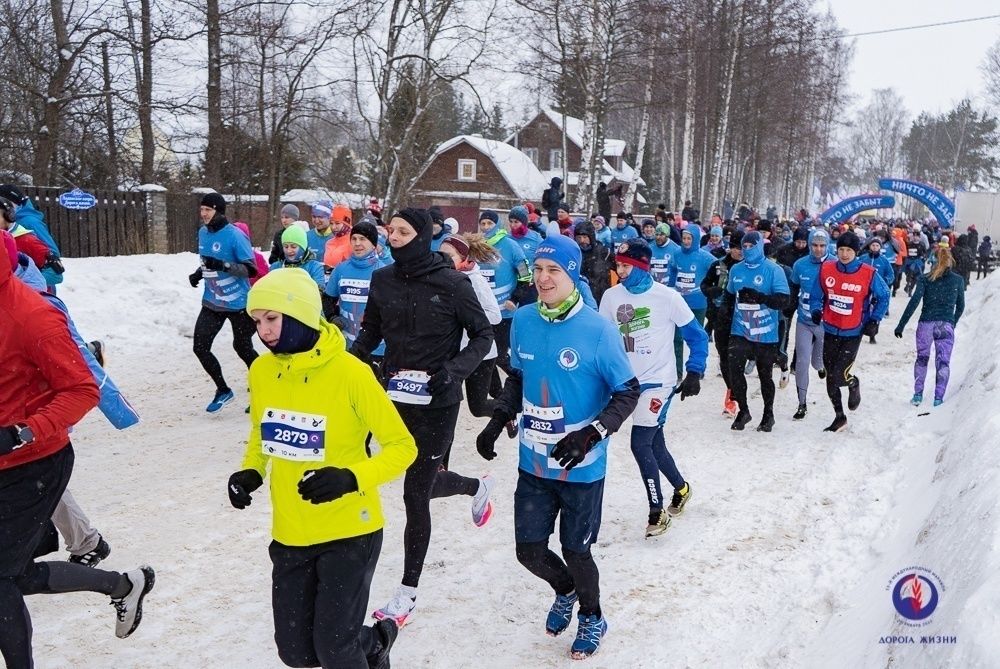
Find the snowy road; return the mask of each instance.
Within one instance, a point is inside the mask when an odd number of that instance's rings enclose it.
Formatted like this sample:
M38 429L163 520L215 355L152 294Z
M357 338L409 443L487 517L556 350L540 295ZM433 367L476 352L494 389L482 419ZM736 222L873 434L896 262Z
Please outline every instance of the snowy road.
M600 541L594 552L602 571L603 607L611 628L600 653L585 664L590 667L879 667L994 666L1000 656L1000 607L997 451L1000 318L997 313L998 278L973 285L959 330L948 401L941 409L911 408L913 319L902 342L890 332L905 303L901 292L875 346L863 343L855 371L862 380L863 403L842 435L821 432L833 417L822 383L813 375L808 418L797 424L790 419L796 405L794 381L777 395L775 432L733 434L721 412L723 387L714 353L701 395L671 407L666 441L695 494L686 511L663 537L645 540L646 501L628 445L628 429L614 437ZM157 587L147 599L144 622L134 637L122 642L113 637L113 610L100 595L31 597L38 667L280 667L273 644L270 607L269 504L261 492L246 512L229 507L224 482L240 463L247 429L239 364L225 330L215 347L238 400L215 418L202 412L213 388L189 349L200 292L189 288L186 276L197 263L193 254L69 260L62 294L85 337L105 339L109 371L145 419L137 428L118 434L95 412L73 434L78 464L70 487L114 549L107 566L121 570L146 561L157 569ZM465 497L434 501L435 528L414 620L401 634L393 653L393 667L567 667L570 638L549 639L542 628L552 594L515 561L511 512L516 470L515 442L498 444L499 457L487 466L475 452L474 439L482 423L463 410L452 458L453 469L473 476L492 470L497 476L495 516L484 529L473 527ZM880 645L882 635L913 633L897 623L885 584L898 569L920 563L940 574L948 588L932 625L918 633L958 635L957 644L932 647ZM400 481L383 489L388 527L370 604L381 605L397 585L402 566L403 513ZM761 403L756 393L750 401L757 424Z

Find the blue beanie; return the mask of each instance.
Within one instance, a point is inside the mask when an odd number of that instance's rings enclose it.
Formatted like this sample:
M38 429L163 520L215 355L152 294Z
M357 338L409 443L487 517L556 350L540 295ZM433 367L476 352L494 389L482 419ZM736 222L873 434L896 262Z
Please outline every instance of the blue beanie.
M519 221L526 226L528 221L528 211L526 207L519 204L511 209L508 215L509 218Z
M553 261L563 269L575 283L579 282L582 256L581 250L578 244L570 238L563 235L549 235L537 248L535 255L535 260L546 259Z
M499 218L496 212L488 210L486 210L480 213L479 221L485 220L489 220L495 225L499 225Z
M721 226L716 225L711 227L710 232L710 236L714 236L723 237L723 230Z
M324 218L329 218L332 214L333 207L332 202L324 199L313 204L312 209L312 216Z

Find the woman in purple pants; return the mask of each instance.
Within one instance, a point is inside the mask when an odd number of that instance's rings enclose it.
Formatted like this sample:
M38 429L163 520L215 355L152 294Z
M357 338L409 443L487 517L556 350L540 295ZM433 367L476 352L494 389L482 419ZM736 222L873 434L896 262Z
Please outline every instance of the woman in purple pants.
M964 296L965 285L962 277L953 271L954 260L948 248L939 247L934 250L938 260L930 273L918 277L916 287L894 332L896 338L901 338L906 324L922 300L923 306L919 317L916 338L917 356L914 367L914 394L910 403L917 407L922 402L924 385L929 363L932 344L935 351L936 377L934 395L934 406L940 405L943 401L950 374L950 359L954 341L954 330L964 310L965 303Z

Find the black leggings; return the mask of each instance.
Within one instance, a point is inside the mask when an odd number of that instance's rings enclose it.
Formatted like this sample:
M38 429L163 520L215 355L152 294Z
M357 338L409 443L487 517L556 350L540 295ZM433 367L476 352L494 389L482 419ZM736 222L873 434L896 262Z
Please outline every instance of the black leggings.
M466 380L465 385L467 399L470 412L476 417L491 417L495 406L495 401L489 398L493 376L496 366L496 358L483 360Z
M377 648L378 640L371 627L364 626L371 583L382 545L382 529L373 533L311 546L291 547L273 541L268 549L272 562L272 604L276 644L280 659L289 667L315 667L351 669L368 666L366 660Z
M229 389L224 378L220 363L211 351L214 340L227 320L231 322L233 333L233 348L249 368L258 355L253 346L252 337L256 330L253 320L245 311L215 311L203 305L196 322L194 333L193 350L205 370L216 384L217 390L222 391Z
M498 355L496 359L496 367L494 368L490 390L490 395L494 398L499 398L503 390L503 384L499 374L499 370L503 370L509 377L512 373L512 369L510 363L510 332L512 323L512 319L504 319L498 324L493 326L494 334L494 339L497 349Z
M404 567L402 584L411 587L417 587L430 541L431 527L430 500L434 498L461 495L473 496L478 492L480 483L478 479L461 476L446 469L448 457L453 440L460 404L431 409L413 405L394 403L404 423L415 440L418 452L416 459L406 472L404 483L404 503L406 511L406 525L404 531Z
M516 543L516 554L518 561L533 574L544 580L560 595L567 595L575 590L578 595L581 615L601 615L600 603L599 572L589 548L583 553L562 549L564 561L548 548L547 542Z
M719 357L721 372L727 389L731 389L730 373L728 360L729 352L729 345L731 333L731 322L715 323L715 344Z
M851 372L858 353L862 336L844 337L825 333L823 341L823 359L827 374L826 382L828 395L837 415L844 415L840 388L856 382L856 378Z
M773 405L775 394L775 386L772 376L773 367L779 355L779 343L763 343L751 342L741 336L731 336L729 344L729 380L733 398L738 404L741 411L749 412L747 400L747 383L744 372L747 361L752 359L756 361L756 368L760 383L765 413L773 413Z

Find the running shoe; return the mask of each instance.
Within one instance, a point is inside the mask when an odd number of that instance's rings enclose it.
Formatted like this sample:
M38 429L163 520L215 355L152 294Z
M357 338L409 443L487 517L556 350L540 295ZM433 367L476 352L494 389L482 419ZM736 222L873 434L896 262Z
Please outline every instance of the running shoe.
M393 596L385 606L373 612L372 617L378 620L392 619L400 629L406 624L412 615L415 609L415 589L400 586Z
M153 569L147 565L125 573L126 577L132 585L131 589L124 597L117 599L112 598L111 603L116 610L116 637L124 639L131 635L138 627L142 618L142 606L145 596L153 589L155 581L155 574Z
M227 404L234 400L235 396L232 390L228 389L217 391L213 401L208 404L206 411L213 414L218 412Z
M685 482L681 488L675 490L672 496L671 502L666 511L673 517L679 516L683 511L692 494L692 490L689 483Z
M478 527L482 527L488 522L492 515L493 511L493 506L490 498L492 490L495 484L495 478L491 475L486 475L480 478L480 482L479 489L473 498L472 505L472 516L474 524Z
M567 629L572 619L573 611L574 607L578 600L577 594L574 592L564 595L557 594L554 602L546 618L546 633L550 636L557 636Z
M671 518L664 509L658 509L650 512L648 518L648 522L645 533L645 537L648 538L661 535L665 533L671 524Z
M578 618L579 622L577 636L571 647L571 657L576 660L580 660L588 658L595 654L599 649L603 638L607 633L608 627L606 620L601 616L595 615L585 616L579 613Z
M100 562L108 557L111 551L109 544L99 534L99 540L95 548L88 552L79 555L71 554L67 561L72 563L79 564L89 567L96 567Z

